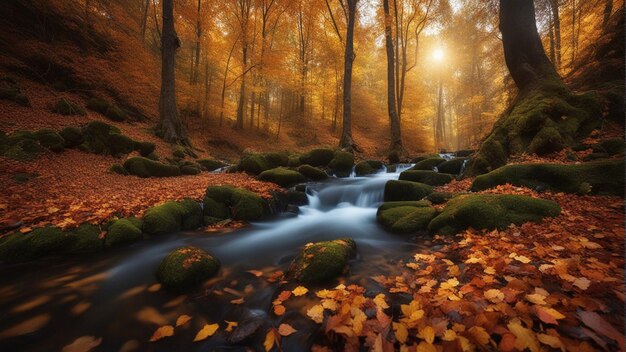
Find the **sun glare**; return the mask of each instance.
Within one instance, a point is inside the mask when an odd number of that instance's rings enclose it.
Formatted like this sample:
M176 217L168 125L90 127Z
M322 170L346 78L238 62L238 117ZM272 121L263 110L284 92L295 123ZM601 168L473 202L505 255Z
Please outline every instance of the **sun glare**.
M437 48L433 53L433 58L434 60L439 62L443 61L444 57L444 52L441 48Z

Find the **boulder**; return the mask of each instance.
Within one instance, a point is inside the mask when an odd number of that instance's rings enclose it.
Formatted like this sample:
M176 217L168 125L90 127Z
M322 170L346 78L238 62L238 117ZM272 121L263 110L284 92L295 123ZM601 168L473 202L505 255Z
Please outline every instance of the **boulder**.
M317 148L319 149L314 149L305 154L300 156L300 162L303 164L307 164L316 167L327 166L335 156L335 152L331 149L325 148Z
M126 160L123 165L126 170L129 174L144 178L155 177L169 177L182 175L179 167L172 165L166 164L143 157L133 157Z
M305 177L314 181L319 181L324 180L328 178L328 176L324 170L306 164L298 167L297 170L300 173L305 176Z
M453 180L453 176L449 174L443 173L439 173L434 171L420 170L408 170L401 173L399 177L399 180L409 181L422 183L433 186L441 186L447 184Z
M384 202L399 201L417 201L422 199L433 192L433 187L422 183L407 181L397 181L393 180L388 182L385 184L384 195Z
M66 116L73 115L79 115L84 116L86 113L85 109L80 105L69 100L65 98L59 98L52 108L52 112Z
M144 141L142 142L135 142L135 149L139 152L141 156L146 157L147 157L154 152L156 148L155 144L151 142Z
M304 246L299 254L291 263L288 270L287 276L304 283L318 283L331 280L339 276L343 273L349 259L355 257L356 253L356 243L351 238L343 238L330 241L311 243Z
M467 160L467 158L455 158L450 160L449 160L442 163L437 166L437 168L438 172L443 173L455 175L460 175L463 168L463 166Z
M67 148L73 148L78 146L83 143L83 134L80 128L71 126L62 129L58 134L63 138L64 142L64 146Z
M113 102L103 99L94 97L89 100L86 105L88 109L95 111L105 116L111 120L121 122L127 120L127 115L118 105Z
M0 243L0 261L11 263L24 262L40 258L47 255L63 253L72 245L73 239L57 227L48 226L35 229L27 234L23 234L19 232L3 237Z
M129 219L124 218L114 221L109 227L105 239L105 247L117 247L135 242L142 238L142 230L141 232L142 223L139 219L131 218Z
M225 166L226 166L226 164L220 161L211 159L200 159L195 161L201 166L203 170L208 171L213 171L221 168Z
M286 154L280 153L250 153L243 156L240 160L237 167L239 171L242 171L252 175L258 175L264 171L282 166L287 166L289 163L289 158Z
M445 159L438 157L433 157L435 158L431 158L425 159L416 163L411 170L428 170L432 171L436 167L446 161Z
M100 235L102 231L100 227L94 224L84 223L77 228L70 230L66 235L71 238L71 242L66 251L72 253L78 253L95 252L100 250L104 247L104 242Z
M189 246L178 248L168 254L160 263L157 269L156 274L157 281L161 283L166 288L175 291L182 292L193 288L210 278L216 275L219 269L220 265L219 261L203 250L196 247Z
M612 139L608 139L601 142L600 145L608 155L619 155L624 154L625 148L625 143L624 139L620 138L614 138Z
M471 191L480 191L508 183L517 186L526 187L537 190L548 190L558 192L585 194L604 194L624 196L624 159L618 160L607 160L576 164L551 164L545 163L508 165L477 177L472 184Z
M546 217L555 217L559 215L561 210L558 204L552 201L517 195L475 194L458 196L449 201L441 213L432 220L428 226L428 230L433 233L444 234L454 234L471 227L478 230L483 229L491 230L496 229L504 230L512 224L520 225L526 222L537 222Z
M199 203L193 200L188 199L180 201L171 201L151 208L146 211L143 217L142 231L150 235L157 235L177 232L181 230L192 230L196 229L202 225L202 209Z
M210 217L223 220L228 219L250 221L255 221L260 220L267 216L269 212L269 208L266 202L257 194L244 189L227 186L211 186L207 188L204 199L204 215Z
M328 165L334 174L338 177L348 177L351 175L354 164L354 158L353 154L347 152L341 151L336 151L333 158Z
M384 166L382 162L375 160L365 160L367 161L362 161L356 164L355 168L355 172L357 176L362 176L371 174L375 173L379 170Z
M306 178L300 173L283 167L276 168L264 171L257 178L262 181L272 182L286 188L296 185L296 184L306 182Z
M393 233L400 234L409 234L427 230L428 225L435 216L437 212L435 208L428 206L427 202L389 202L382 205L377 212L377 220L384 228Z
M430 194L425 198L425 199L429 201L433 204L443 204L447 202L451 199L456 196L456 195L452 193L442 192L434 192Z
M53 130L49 129L42 129L37 131L33 133L34 138L38 141L41 146L50 150L54 152L60 152L64 151L65 147L65 140L60 134Z

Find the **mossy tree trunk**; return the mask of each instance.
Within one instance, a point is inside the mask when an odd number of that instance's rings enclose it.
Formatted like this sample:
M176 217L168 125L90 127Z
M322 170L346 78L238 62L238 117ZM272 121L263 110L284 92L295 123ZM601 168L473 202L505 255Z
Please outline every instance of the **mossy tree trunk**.
M354 38L354 30L356 18L356 9L358 0L347 0L347 24L345 48L344 61L344 73L343 96L343 123L342 132L340 140L340 148L350 151L356 150L355 143L352 136L351 121L351 94L352 76L353 64L355 57L353 42Z
M483 141L477 154L474 155L467 168L466 175L476 175L488 172L506 164L509 156L524 153L543 155L559 151L570 145L574 145L578 139L585 136L599 126L602 113L597 93L575 94L567 88L547 57L537 30L533 0L500 0L500 22L506 65L519 91L518 96L512 104L500 117L489 134Z
M156 129L166 142L179 143L186 143L186 133L178 114L176 102L175 83L175 57L176 51L180 46L180 42L174 27L173 4L173 0L162 0L163 15L162 46L161 44L162 58L162 78L159 105L160 122Z
M391 141L389 151L389 158L391 162L399 162L402 151L401 128L396 102L396 86L394 68L396 61L394 58L394 49L393 36L391 26L391 19L388 0L384 0L383 3L385 18L385 36L387 60L387 82L388 96L387 98L388 112L390 124L390 131Z

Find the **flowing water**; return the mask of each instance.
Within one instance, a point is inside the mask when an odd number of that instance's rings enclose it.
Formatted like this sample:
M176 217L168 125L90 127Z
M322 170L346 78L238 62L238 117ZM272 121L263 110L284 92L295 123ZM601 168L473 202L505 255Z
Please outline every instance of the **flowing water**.
M426 239L417 240L387 233L375 221L376 208L383 200L384 185L389 180L398 178L400 172L411 166L406 164L390 174L384 170L367 177L353 177L306 184L310 205L300 207L298 214L286 213L266 222L255 223L244 229L214 233L199 231L185 232L143 241L127 248L88 255L49 259L35 263L0 267L0 351L56 351L83 335L103 339L96 351L118 351L123 347L138 351L207 350L245 350L243 345L262 347L265 330L284 322L293 325L299 332L283 340L281 345L284 351L302 351L318 338L316 325L302 315L310 303L306 297L291 298L287 303L287 313L280 318L271 313L273 299L284 289L292 289L294 284L269 283L266 279L271 272L284 271L302 246L309 242L352 236L358 244L358 256L350 265L350 273L341 280L362 285L372 292L380 289L371 276L397 274L399 264L420 246L430 246ZM221 261L222 266L218 277L205 284L205 289L189 295L176 295L162 289L156 290L154 271L160 260L171 250L182 245L194 245L205 249ZM257 328L261 332L234 346L228 339L230 334L221 332L202 342L192 342L196 332L206 323L220 323L220 332L226 326L225 321L237 321L242 331ZM147 342L157 327L174 323L181 313L193 317L190 323L176 329L175 335L155 343ZM265 277L254 276L248 270L259 270L265 272ZM243 305L230 302L244 296ZM323 286L334 287L339 281Z

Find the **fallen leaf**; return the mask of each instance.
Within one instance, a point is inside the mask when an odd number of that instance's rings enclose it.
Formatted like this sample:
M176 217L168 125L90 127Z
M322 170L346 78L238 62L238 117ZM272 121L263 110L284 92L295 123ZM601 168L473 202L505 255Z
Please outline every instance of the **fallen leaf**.
M297 296L301 296L307 293L308 291L307 287L299 286L292 291L293 295L297 297Z
M386 309L390 306L386 303L384 294L381 293L376 296L375 297L373 300L376 305L382 309Z
M594 312L580 311L578 315L583 323L589 327L594 331L602 335L610 338L618 342L620 346L624 346L625 341L623 333L620 332L611 325L598 314Z
M263 276L263 272L256 270L248 270L247 272L257 277L259 277Z
M535 306L535 310L537 315L539 319L545 323L550 324L558 325L557 320L566 318L565 316L556 310L552 308L545 307L539 306Z
M166 337L173 336L174 334L174 327L170 325L166 325L160 327L155 331L150 339L150 342L158 341L159 340Z
M270 329L267 333L265 338L264 345L265 351L267 352L271 350L276 342L277 337L275 332L274 329Z
M219 324L215 323L216 324L205 324L203 328L197 333L193 341L194 342L205 340L207 338L214 335L215 333L219 328Z
M278 331L281 336L288 336L296 332L297 330L294 329L291 325L284 323L279 325Z
M321 324L323 320L323 313L324 309L322 305L316 305L307 310L307 316L308 316L314 321L319 324Z
M275 306L274 307L274 314L278 316L283 316L286 311L286 310L285 306L281 305L277 305Z
M227 327L225 329L226 332L230 332L233 331L233 328L238 326L238 322L230 321L224 321L227 323Z
M581 289L582 290L587 290L591 283L592 282L588 279L584 277L579 277L574 280L573 285Z
M432 326L427 326L419 330L418 336L425 340L428 344L432 344L434 340L435 336L435 332Z
M401 344L405 344L407 340L408 336L408 331L406 325L402 323L398 323L394 322L392 324L395 334L396 338Z
M96 338L92 336L82 336L73 341L72 343L62 348L62 352L87 352L91 351L102 343L102 338Z
M241 298L235 299L230 301L230 303L235 305L239 305L244 303L244 299L242 296Z
M176 323L176 327L177 327L181 326L185 324L191 320L191 317L187 315L181 315L177 318Z

